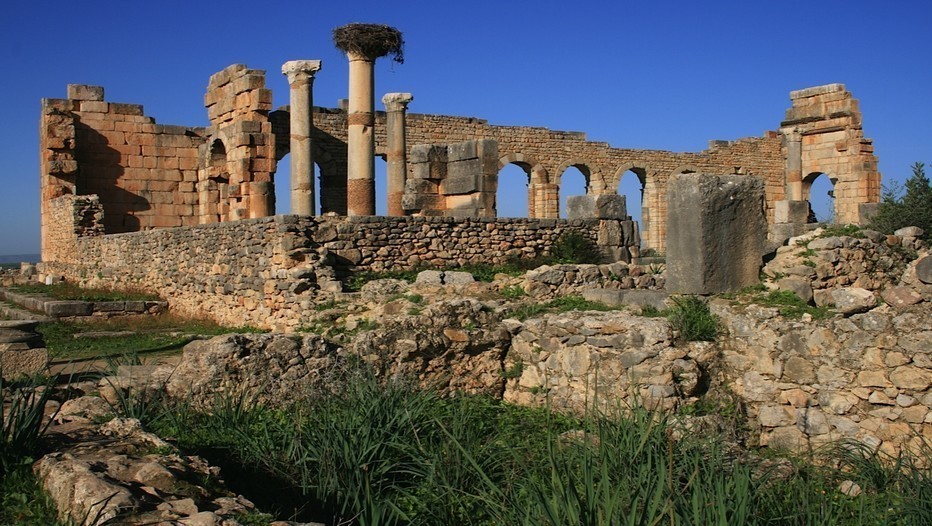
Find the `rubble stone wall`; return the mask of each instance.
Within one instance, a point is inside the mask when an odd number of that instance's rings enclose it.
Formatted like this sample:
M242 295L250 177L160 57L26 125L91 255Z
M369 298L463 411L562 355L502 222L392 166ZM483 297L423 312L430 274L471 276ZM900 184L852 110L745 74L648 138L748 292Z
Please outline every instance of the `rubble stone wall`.
M641 404L666 409L695 402L699 396L711 396L747 414L751 444L802 451L834 441L853 438L893 454L905 447L918 451L922 441L932 438L932 359L932 332L926 322L932 314L932 303L924 302L904 312L884 307L862 314L815 323L789 320L778 315L775 309L755 306L735 307L720 299L712 306L726 330L718 341L675 345L665 319L635 317L625 313L572 313L532 319L510 328L514 335L503 369L508 377L504 398L513 402L582 411L592 407Z
M276 216L238 221L122 234L79 237L55 261L44 261L42 271L87 286L140 289L157 294L169 302L170 308L182 314L210 318L227 325L247 325L289 331L300 326L323 282L352 271L380 271L424 267L451 267L478 262L501 263L512 257L533 257L547 254L553 242L566 232L576 232L598 242L601 230L618 221L597 220L515 219L474 218L461 220L432 217L332 217ZM633 240L617 242L629 244L606 246L606 250L628 250ZM610 231L625 231L615 223Z

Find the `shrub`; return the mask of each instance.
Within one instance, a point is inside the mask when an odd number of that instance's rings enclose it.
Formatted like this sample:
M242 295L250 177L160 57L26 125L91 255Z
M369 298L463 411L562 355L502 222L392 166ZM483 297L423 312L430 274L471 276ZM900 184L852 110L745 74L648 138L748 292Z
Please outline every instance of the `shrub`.
M551 254L555 263L568 264L580 264L591 263L596 264L602 262L602 257L598 249L590 239L580 234L572 232L568 232L561 235L553 244L551 248Z
M41 385L37 378L26 382L25 385L5 385L0 374L0 448L0 479L22 464L31 462L33 454L37 452L40 438L50 424L50 420L45 420L44 412L51 390L51 384Z
M719 332L718 319L710 311L706 301L696 296L673 297L674 306L669 310L668 319L672 327L678 334L678 338L682 341L713 341Z
M896 182L886 188L880 206L870 222L870 228L887 233L891 233L896 230L908 226L917 226L924 230L923 238L927 240L932 239L932 185L924 170L924 163L918 162L912 166L913 175L905 182L903 189Z

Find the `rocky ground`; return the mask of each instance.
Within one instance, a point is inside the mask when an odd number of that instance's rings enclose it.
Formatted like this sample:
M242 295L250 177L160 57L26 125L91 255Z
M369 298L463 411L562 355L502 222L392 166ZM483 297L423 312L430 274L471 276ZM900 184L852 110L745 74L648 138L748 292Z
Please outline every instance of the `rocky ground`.
M55 451L36 462L35 471L67 520L97 525L119 517L120 523L239 524L237 517L256 512L251 502L224 489L221 472L197 457L186 455L128 418L114 418L114 407L133 393L159 393L205 407L220 393L248 393L265 403L280 404L300 401L341 364L362 359L384 378L406 377L446 393L485 393L517 404L546 404L575 412L591 406L594 399L675 410L711 398L732 397L746 422L745 445L803 449L839 439L852 438L892 454L904 448L914 450L932 438L932 258L912 229L889 237L863 230L858 235L827 235L819 230L789 241L764 268L766 289L791 291L814 306L832 307L821 320L806 312L792 316L748 293L713 299L710 304L722 327L716 342L683 342L665 318L641 316L643 308L671 305L662 290L663 268L622 264L547 266L518 277L499 276L490 284L456 272L425 274L413 285L399 280L378 280L366 284L358 294L336 294L331 302L319 305L310 325L297 334L235 334L189 343L177 365L124 370L95 384L80 384L60 393L49 409L55 420L51 430ZM615 304L621 310L593 311L532 309L573 293Z

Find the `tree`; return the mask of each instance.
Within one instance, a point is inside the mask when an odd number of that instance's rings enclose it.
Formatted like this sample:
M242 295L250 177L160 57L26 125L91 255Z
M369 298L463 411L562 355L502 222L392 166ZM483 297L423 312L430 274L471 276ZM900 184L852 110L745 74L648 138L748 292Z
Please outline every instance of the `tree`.
M932 239L932 184L925 173L924 162L915 162L912 167L912 176L906 180L902 188L897 182L885 188L882 200L876 213L870 221L870 228L886 233L891 233L896 230L908 226L916 226L921 228L924 232L922 237L927 240Z

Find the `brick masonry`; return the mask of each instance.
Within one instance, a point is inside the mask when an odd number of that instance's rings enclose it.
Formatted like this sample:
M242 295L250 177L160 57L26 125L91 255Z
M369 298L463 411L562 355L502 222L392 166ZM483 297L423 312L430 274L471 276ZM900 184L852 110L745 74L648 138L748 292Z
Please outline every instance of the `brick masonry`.
M236 63L210 77L204 100L211 126L204 128L162 125L144 114L142 106L105 101L103 87L70 84L67 99L43 99L40 133L40 171L43 259L55 257L55 235L49 228L51 200L66 195L97 195L105 212L103 225L108 234L261 217L275 214L274 177L278 162L289 152L289 108L271 111L272 94L265 86L265 73ZM603 142L588 141L584 133L551 130L539 127L499 126L478 118L408 113L406 137L408 156L424 145L449 145L490 140L498 144L497 170L514 163L528 173L528 218L557 218L562 173L575 166L586 176L589 195L616 194L622 175L631 170L643 183L641 236L644 246L665 250L668 180L673 175L692 172L759 176L764 182L768 219L773 224L775 202L804 199L815 175L827 172L836 182L837 220L859 223L861 205L880 201L880 179L870 140L864 138L857 103L842 85L827 85L791 93L792 106L780 131L732 141L711 141L708 149L697 153L617 148ZM321 171L321 213L345 214L347 210L347 113L340 109L314 108L314 158ZM465 215L468 210L480 216L495 216L494 201L498 173L483 166L481 179L475 182L478 198L447 192L429 214ZM386 113L376 111L374 131L377 155L387 155ZM408 213L423 213L417 206Z

